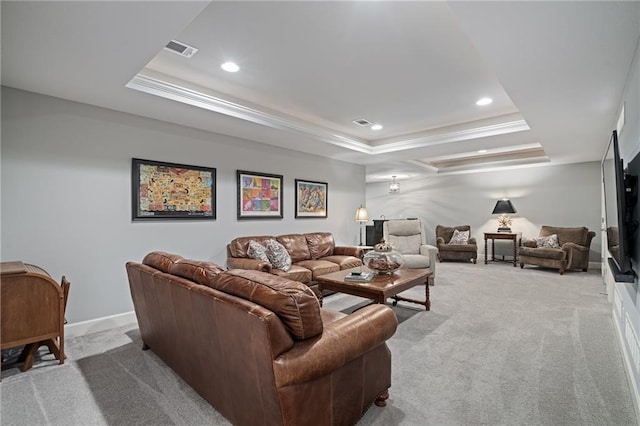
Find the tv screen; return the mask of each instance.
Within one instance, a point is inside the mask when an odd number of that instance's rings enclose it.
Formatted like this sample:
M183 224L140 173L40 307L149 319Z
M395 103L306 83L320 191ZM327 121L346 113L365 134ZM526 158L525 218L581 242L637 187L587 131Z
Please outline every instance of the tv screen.
M609 263L615 280L622 282L634 282L635 276L631 264L631 260L629 251L631 239L631 232L635 231L630 222L632 205L627 205L631 189L629 179L625 179L622 160L620 156L616 131L613 131L608 147L602 162L603 183L604 187L605 215L607 245L610 256Z

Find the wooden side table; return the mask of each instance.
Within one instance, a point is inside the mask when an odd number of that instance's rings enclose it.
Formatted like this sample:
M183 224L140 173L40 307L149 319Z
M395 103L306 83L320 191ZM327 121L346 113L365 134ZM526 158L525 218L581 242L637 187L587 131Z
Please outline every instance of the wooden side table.
M505 232L500 232L490 233L484 232L484 242L485 264L488 264L488 259L487 240L491 239L492 241L491 260L495 261L495 240L511 240L513 244L513 266L516 268L518 251L518 247L521 241L521 233Z

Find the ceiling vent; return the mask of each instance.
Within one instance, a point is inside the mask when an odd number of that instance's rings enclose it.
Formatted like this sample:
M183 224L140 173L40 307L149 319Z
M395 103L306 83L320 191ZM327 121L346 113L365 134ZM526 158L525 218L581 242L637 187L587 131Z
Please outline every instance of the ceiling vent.
M175 53L187 58L191 58L198 50L197 48L190 46L175 40L172 40L164 47L168 50Z
M372 123L365 119L357 119L359 120L355 120L352 122L360 126L370 126Z

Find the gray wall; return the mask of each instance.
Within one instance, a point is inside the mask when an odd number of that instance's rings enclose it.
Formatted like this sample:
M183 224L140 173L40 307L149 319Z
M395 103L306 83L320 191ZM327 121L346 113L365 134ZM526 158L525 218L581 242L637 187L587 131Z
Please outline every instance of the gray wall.
M578 164L524 168L508 170L479 172L466 174L449 174L402 181L400 194L388 194L388 183L367 184L367 206L371 219L376 219L383 215L388 219L414 217L420 218L425 226L429 244L435 244L435 226L440 225L469 225L479 244L479 252L483 254L484 232L495 232L498 226L497 217L491 214L497 200L509 197L518 213L512 215L513 222L511 227L514 232L522 232L524 239L537 236L541 225L568 226L585 226L598 233L591 246L591 260L600 262L600 162L590 162ZM498 242L496 254L509 254L511 249L508 242Z
M608 284L609 297L613 304L613 319L617 329L625 357L627 369L631 378L637 405L640 403L640 343L637 338L640 334L640 288L637 276L634 283L615 283L607 271L607 265L605 262L605 278ZM619 144L621 157L625 164L633 160L640 152L640 55L640 43L636 51L619 109L620 112L624 104L625 114L625 125L619 135ZM635 254L636 269L640 264L640 254ZM608 140L604 140L603 145L603 155L606 147ZM616 126L616 121L610 126L613 130ZM635 236L640 239L640 231ZM636 270L636 275L640 272ZM636 209L640 208L637 204Z
M147 252L154 250L174 252L190 258L211 260L224 265L226 257L225 245L236 236L318 231L332 231L338 243L354 244L358 243L359 225L354 220L355 209L364 202L365 184L364 167L277 148L114 111L2 87L1 205L1 261L20 260L42 266L58 281L64 273L72 284L66 318L72 323L132 311L132 306L124 267L126 260L140 261ZM217 220L204 222L193 221L131 222L131 157L217 168ZM236 169L284 175L284 220L236 220ZM328 182L328 219L294 219L294 182L295 178Z

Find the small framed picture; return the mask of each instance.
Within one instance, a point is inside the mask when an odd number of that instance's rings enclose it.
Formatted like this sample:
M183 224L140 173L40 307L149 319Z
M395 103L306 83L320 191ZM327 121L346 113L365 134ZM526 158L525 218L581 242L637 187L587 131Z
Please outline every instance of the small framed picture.
M283 176L279 175L237 170L237 196L238 200L237 213L237 219L266 219L283 218L282 199L283 201Z
M216 216L216 168L202 167L132 158L132 220L184 219L199 220L214 220Z
M327 198L328 184L324 182L320 182L297 179L295 179L295 218L327 218Z

